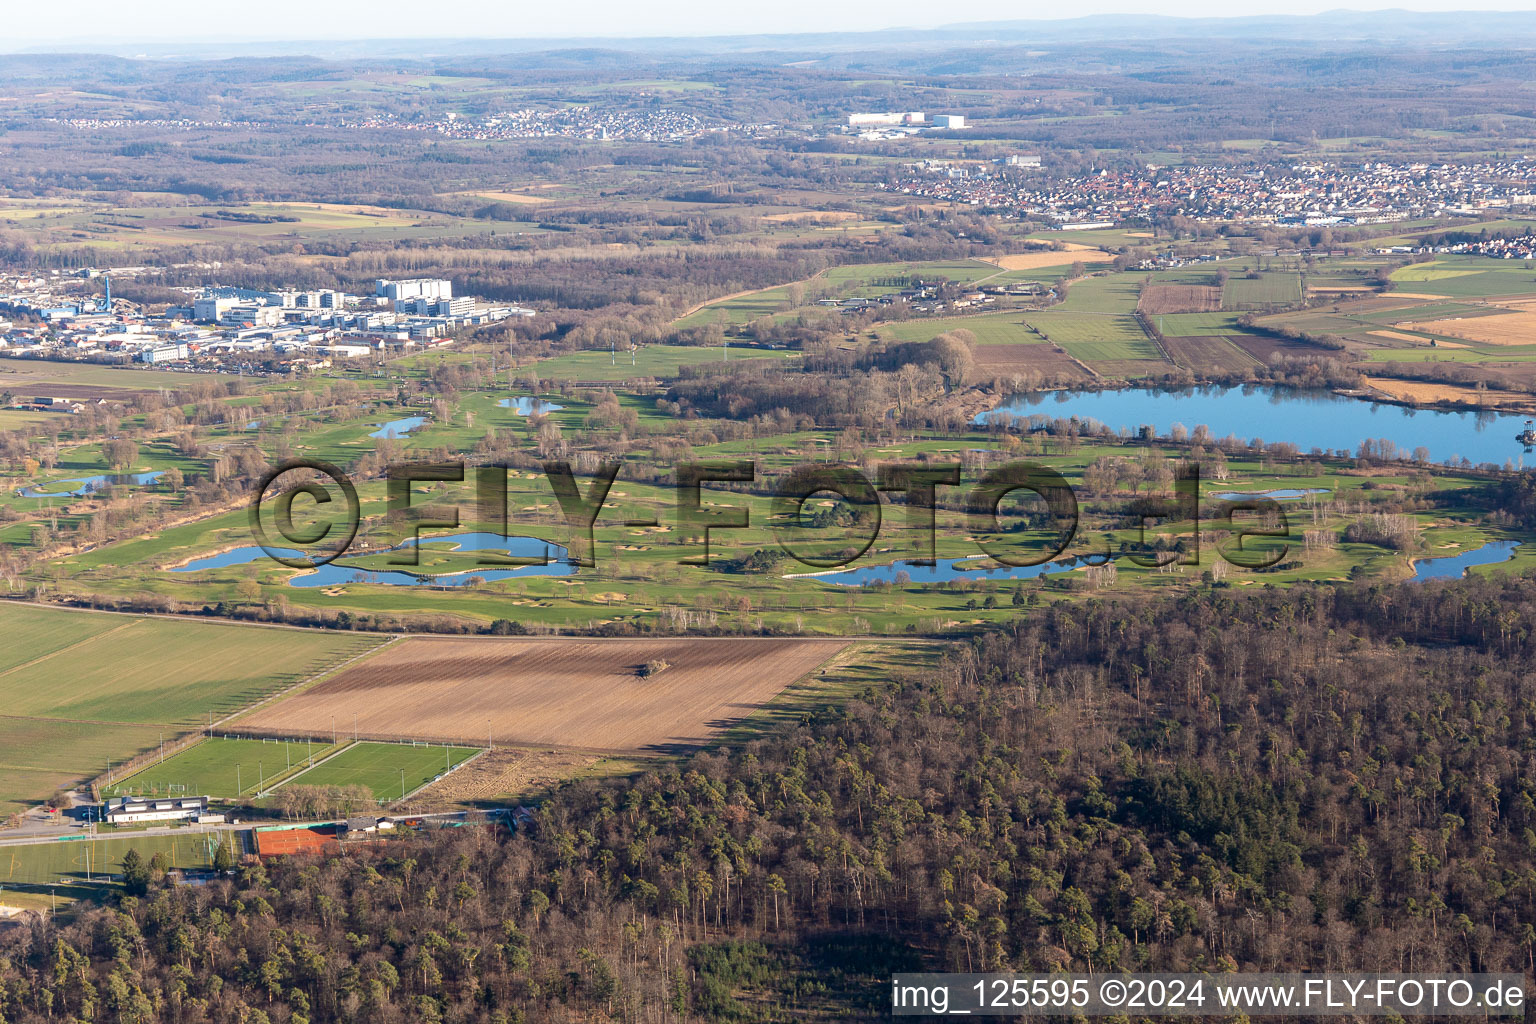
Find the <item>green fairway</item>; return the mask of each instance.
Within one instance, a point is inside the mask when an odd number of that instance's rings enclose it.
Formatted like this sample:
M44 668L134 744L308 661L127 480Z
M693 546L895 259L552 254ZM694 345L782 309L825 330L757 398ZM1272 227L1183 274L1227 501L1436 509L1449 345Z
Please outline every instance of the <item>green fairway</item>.
M427 783L449 768L461 763L480 751L477 747L414 746L410 744L364 741L353 744L323 763L294 777L290 784L321 786L365 786L380 800L397 799Z
M157 853L164 855L169 867L208 868L213 864L210 843L232 840L224 832L201 832L167 836L147 836L92 840L71 840L0 848L0 886L35 890L40 887L57 886L60 900L70 897L72 888L88 884L98 886L111 883L102 876L120 873L123 859L129 850L136 849L146 864Z
M207 739L103 788L104 796L140 795L205 796L229 799L260 791L277 778L334 752L337 748L328 743L216 737Z
M798 357L797 353L759 350L739 347L727 352L718 346L708 347L666 345L645 345L633 353L601 351L576 352L536 362L517 372L536 374L542 379L562 380L620 381L638 377L672 378L678 375L679 367L701 363L752 358L769 358L778 361Z

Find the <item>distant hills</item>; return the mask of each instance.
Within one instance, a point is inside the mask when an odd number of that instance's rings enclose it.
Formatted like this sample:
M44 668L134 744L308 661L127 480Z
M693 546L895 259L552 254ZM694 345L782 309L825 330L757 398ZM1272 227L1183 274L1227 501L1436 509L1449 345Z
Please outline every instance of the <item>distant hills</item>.
M1152 15L1104 15L1058 20L1013 20L954 24L931 29L893 28L872 31L635 38L482 38L153 42L87 41L15 47L13 53L99 53L131 58L174 59L315 56L330 59L435 59L502 54L542 54L555 66L621 63L630 60L721 57L767 64L811 62L855 53L949 51L993 48L1082 46L1141 47L1170 42L1228 41L1256 45L1315 44L1333 49L1394 47L1447 48L1485 43L1502 49L1536 47L1536 12L1437 12L1340 10L1314 15L1270 15L1217 18L1188 18Z

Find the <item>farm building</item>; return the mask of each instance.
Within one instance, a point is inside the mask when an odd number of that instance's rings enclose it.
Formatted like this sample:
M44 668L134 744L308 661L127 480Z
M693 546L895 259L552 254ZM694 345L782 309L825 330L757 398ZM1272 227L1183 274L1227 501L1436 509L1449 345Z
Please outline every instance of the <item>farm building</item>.
M208 796L171 798L119 797L108 800L103 806L102 819L113 824L165 821L204 820L208 813Z

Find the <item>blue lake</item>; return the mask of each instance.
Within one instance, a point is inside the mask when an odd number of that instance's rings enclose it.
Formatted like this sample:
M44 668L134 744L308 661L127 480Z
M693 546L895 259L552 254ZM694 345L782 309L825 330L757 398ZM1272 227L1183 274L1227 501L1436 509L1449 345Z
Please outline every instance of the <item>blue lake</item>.
M427 418L423 416L412 416L389 421L383 424L376 430L367 436L373 438L404 437L427 422Z
M1520 542L1514 541L1492 541L1480 547L1456 555L1415 560L1413 581L1420 581L1429 579L1460 578L1470 566L1502 563L1512 558Z
M238 547L200 558L194 559L181 566L173 567L169 571L178 573L193 572L253 563L267 556L267 552L259 546L252 545ZM305 553L292 549L274 548L273 553L279 556L289 558L305 558Z
M1151 425L1164 437L1176 422L1191 431L1204 424L1216 440L1232 434L1246 442L1256 438L1294 444L1303 452L1348 450L1352 455L1364 439L1389 439L1407 454L1422 446L1434 462L1465 458L1473 464L1519 462L1526 449L1516 438L1527 417L1520 414L1419 409L1361 400L1325 392L1245 386L1241 387L1199 387L1173 391L1142 389L1044 392L1013 396L995 409L976 417L982 423L1010 417L1020 420L1042 417L1036 424L1020 423L1025 428L1056 418L1092 421L1134 434L1142 425Z
M896 583L897 574L906 573L912 584L928 584L959 580L1033 579L1040 576L1072 571L1083 563L1075 559L1069 564L1050 562L1025 567L964 568L965 563L978 561L976 556L965 558L936 559L934 565L926 566L907 560L872 566L829 571L822 573L796 575L839 586L860 587L876 583Z
M548 413L563 410L564 406L532 397L502 398L498 403L499 407L511 409L518 415L525 416Z
M1311 494L1321 494L1330 493L1328 488L1281 488L1272 490L1247 492L1229 491L1215 492L1207 496L1220 500L1240 501L1246 498L1269 498L1279 500L1293 499L1305 497Z
M80 497L112 486L127 485L143 485L156 481L165 471L153 471L135 474L100 474L87 477L50 481L44 484L30 486L21 491L22 497ZM72 484L76 486L66 489L52 489Z
M350 583L369 583L398 586L466 586L474 576L487 582L517 577L540 576L570 576L577 568L569 562L569 551L563 547L538 538L518 536L508 537L486 532L470 532L444 536L430 536L424 539L424 545L452 550L498 552L521 558L543 558L546 563L507 567L484 566L458 573L426 577L399 570L377 571L339 563L331 563L290 579L289 585L304 588L326 587ZM169 571L180 573L200 571L254 563L267 557L267 552L258 546L248 545L196 559ZM279 548L273 552L287 558L304 558L307 553ZM413 539L387 550L398 550L416 545Z

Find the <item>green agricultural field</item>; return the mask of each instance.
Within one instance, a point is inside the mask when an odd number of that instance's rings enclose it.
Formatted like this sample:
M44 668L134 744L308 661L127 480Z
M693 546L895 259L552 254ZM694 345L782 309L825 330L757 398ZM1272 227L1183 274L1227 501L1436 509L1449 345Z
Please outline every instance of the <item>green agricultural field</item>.
M272 739L242 739L227 737L214 737L200 742L102 789L104 796L143 795L204 795L220 799L233 799L268 788L275 781L339 749L328 743L300 742Z
M1126 346L1126 351L1134 350L1135 354L1108 356L1103 358L1158 358L1158 354L1134 317L1077 313L1042 312L1028 314L1028 321L1052 342L1065 346L1086 343L1114 343Z
M479 748L452 746L417 746L409 744L363 741L348 746L340 753L289 780L291 785L336 786L365 786L380 800L396 799L422 786L450 767L462 763L479 752Z
M156 747L163 733L158 727L132 724L69 721L53 719L0 717L0 817L17 812L48 798L53 793L101 773L109 762L121 763L130 756Z
M1200 313L1165 314L1152 317L1152 322L1164 335L1169 337L1222 336L1242 332L1236 325L1238 314L1206 312Z
M1241 275L1234 275L1227 280L1223 292L1223 309L1229 311L1251 310L1292 304L1300 300L1300 278L1292 272L1261 271L1256 279Z
M1068 295L1059 308L1065 311L1130 315L1134 313L1138 305L1141 277L1131 274L1107 273L1089 277L1071 284Z
M1404 283L1419 283L1434 282L1472 274L1478 271L1460 266L1454 266L1438 262L1430 262L1407 266L1393 272L1390 278L1394 281Z
M1395 325L1406 322L1414 322L1457 317L1472 317L1498 314L1501 310L1482 305L1454 302L1430 302L1425 304L1377 311L1349 314L1349 319L1367 322L1372 324Z
M179 730L205 725L209 713L221 718L348 657L365 651L381 642L372 637L122 616L114 618L113 627L71 647L0 673L0 696L10 714L153 724ZM0 624L8 621L10 608L0 611Z
M96 613L0 603L0 634L15 640L0 646L0 752L0 813L47 798L54 790L104 772L109 761L122 761L233 712L377 646L382 638L182 620Z
M146 864L156 853L163 854L169 867L208 868L212 866L213 852L219 842L234 842L233 837L223 832L189 833L181 835L144 836L106 839L58 841L31 845L0 847L0 887L36 892L55 885L60 902L79 895L78 887L113 884L101 876L121 873L123 859L130 850L137 850Z
M4 645L0 645L0 679L4 679L12 670L114 629L126 621L113 616L72 614L21 604L0 604L0 627L6 638Z
M1536 291L1536 271L1503 267L1491 260L1484 263L1500 268L1458 274L1453 276L1410 286L1411 290L1457 298L1482 298L1494 296L1525 295Z

